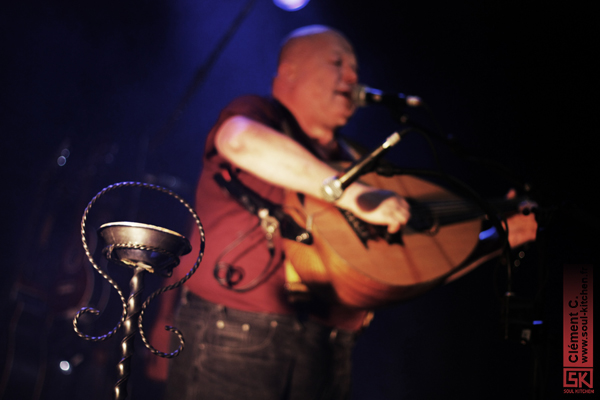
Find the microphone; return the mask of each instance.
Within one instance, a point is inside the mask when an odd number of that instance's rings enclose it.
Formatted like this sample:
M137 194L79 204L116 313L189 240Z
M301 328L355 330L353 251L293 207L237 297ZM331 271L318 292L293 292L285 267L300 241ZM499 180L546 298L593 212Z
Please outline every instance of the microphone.
M386 152L400 141L402 135L397 132L395 132L387 138L383 144L353 164L347 169L337 175L331 177L324 180L321 187L321 192L323 199L329 202L333 202L340 198L347 187L362 175L365 170L369 167Z
M395 94L385 93L380 90L369 87L365 85L359 84L354 86L352 93L352 100L357 107L362 107L373 104L380 104L396 108L405 107L403 106L417 107L422 105L422 99L416 96L407 96L401 93Z

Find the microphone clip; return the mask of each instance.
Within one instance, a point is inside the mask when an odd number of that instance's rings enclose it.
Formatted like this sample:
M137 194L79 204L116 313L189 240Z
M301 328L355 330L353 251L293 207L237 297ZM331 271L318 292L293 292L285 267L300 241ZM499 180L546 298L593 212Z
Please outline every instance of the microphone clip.
M323 200L332 203L339 199L347 187L367 171L368 167L392 147L396 145L401 140L401 133L395 132L387 138L383 144L352 165L344 171L334 176L328 178L324 180L321 186L321 193Z
M338 178L338 176L331 176L323 181L321 188L321 193L323 200L328 201L326 202L332 203L339 199L342 195L344 191L341 181Z

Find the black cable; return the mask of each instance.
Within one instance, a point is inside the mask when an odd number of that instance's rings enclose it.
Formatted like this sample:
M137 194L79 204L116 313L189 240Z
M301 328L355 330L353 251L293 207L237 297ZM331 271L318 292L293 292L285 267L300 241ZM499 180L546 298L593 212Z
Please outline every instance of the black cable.
M246 232L233 242L226 247L217 258L213 272L214 277L221 286L234 292L243 293L254 289L266 281L281 265L279 262L283 253L281 250L277 251L276 249L280 249L280 246L269 246L270 257L260 274L253 279L247 284L241 287L236 287L244 279L246 274L243 268L235 266L229 263L220 261L235 248L248 238L257 228L261 228L261 223L259 220L258 224ZM261 236L257 242L264 240L268 240ZM255 246L248 246L249 249Z

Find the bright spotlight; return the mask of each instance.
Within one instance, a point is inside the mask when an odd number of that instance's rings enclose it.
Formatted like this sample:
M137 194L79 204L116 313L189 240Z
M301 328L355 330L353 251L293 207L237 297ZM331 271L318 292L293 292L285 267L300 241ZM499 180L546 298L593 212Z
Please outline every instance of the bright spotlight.
M64 360L59 362L59 367L63 373L67 375L71 373L72 370L69 362Z
M276 5L280 8L286 11L296 11L301 9L307 5L310 0L273 0L274 4Z

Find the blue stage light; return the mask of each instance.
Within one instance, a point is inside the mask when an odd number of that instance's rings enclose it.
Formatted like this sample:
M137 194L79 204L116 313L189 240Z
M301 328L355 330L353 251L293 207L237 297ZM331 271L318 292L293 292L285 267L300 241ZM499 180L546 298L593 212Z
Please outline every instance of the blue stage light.
M287 11L297 11L301 9L307 5L310 0L273 0L274 4L276 5L280 8Z

